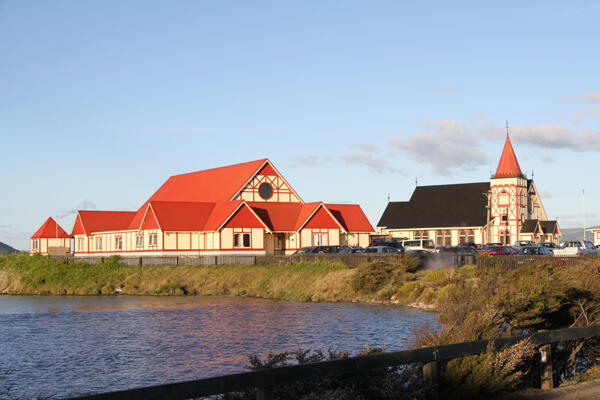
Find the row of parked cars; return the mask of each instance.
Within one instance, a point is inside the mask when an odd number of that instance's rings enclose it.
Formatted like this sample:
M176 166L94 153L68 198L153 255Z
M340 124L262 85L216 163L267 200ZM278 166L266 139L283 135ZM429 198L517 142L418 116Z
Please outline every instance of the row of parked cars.
M464 245L436 248L432 240L423 239L415 240L373 242L371 246L364 248L360 246L315 246L303 247L293 254L314 254L335 253L339 254L360 253L408 253L423 256L433 253L460 255L482 254L499 255L522 255L527 256L542 255L562 257L595 254L600 255L600 246L595 246L589 241L578 240L566 242L561 246L551 242L546 242L537 244L531 241L517 241L512 247L501 243L490 243L484 246L476 245Z

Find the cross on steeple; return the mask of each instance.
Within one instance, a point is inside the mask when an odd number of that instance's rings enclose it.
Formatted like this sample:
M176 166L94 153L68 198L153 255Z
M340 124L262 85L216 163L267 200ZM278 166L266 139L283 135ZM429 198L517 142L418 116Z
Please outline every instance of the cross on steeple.
M508 139L509 136L509 122L510 121L506 120L506 135Z

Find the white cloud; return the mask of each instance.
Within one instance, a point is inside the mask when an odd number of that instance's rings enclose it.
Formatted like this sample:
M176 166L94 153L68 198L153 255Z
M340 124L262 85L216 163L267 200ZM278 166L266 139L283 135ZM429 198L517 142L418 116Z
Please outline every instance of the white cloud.
M555 162L555 160L553 156L549 153L545 153L542 158L542 161L546 163L551 163Z
M362 151L369 152L377 152L378 150L377 146L373 144L353 144L349 147L354 148Z
M291 168L302 167L314 167L319 165L323 163L327 158L322 156L316 155L310 155L306 156L296 157L291 160L290 165Z
M387 140L394 148L411 156L418 162L431 165L434 170L441 175L450 176L456 169L461 168L471 169L476 166L483 164L487 161L487 155L478 147L480 143L476 135L470 132L464 123L456 120L436 121L428 120L423 123L424 128L429 133L417 133L404 138L394 138Z
M577 111L576 116L574 123L576 125L580 123L584 120L592 116L600 114L600 107L596 107L587 109Z
M564 102L576 102L595 103L600 102L600 92L590 92L592 93L588 93L581 95L573 97L563 97L558 99L559 101Z
M380 156L376 156L370 153L364 153L345 155L340 156L340 159L349 164L361 165L369 167L371 170L377 173L397 173L405 175L401 170L394 168L389 165L389 161L385 158Z

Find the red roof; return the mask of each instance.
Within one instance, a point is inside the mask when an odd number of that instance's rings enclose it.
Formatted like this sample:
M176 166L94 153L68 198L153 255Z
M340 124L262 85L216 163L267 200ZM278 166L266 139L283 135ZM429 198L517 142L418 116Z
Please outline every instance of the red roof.
M45 222L34 234L31 238L33 239L46 238L70 238L70 235L50 216Z
M497 170L493 178L503 178L524 177L518 162L513 148L509 137L507 136L505 144L498 166Z
M163 231L203 231L207 221L212 211L215 207L215 203L170 202L154 201L150 201L150 207L154 212L159 225Z
M132 220L136 215L136 212L122 211L92 211L82 210L78 212L78 217L85 231L88 235L95 232L116 231L128 230L130 224Z
M349 232L373 232L375 231L363 211L359 205L349 204L325 204L325 206L344 227Z
M231 200L234 196L268 161L268 159L261 159L259 160L223 167L211 169L179 175L171 176L150 198L151 201L219 202L227 201Z

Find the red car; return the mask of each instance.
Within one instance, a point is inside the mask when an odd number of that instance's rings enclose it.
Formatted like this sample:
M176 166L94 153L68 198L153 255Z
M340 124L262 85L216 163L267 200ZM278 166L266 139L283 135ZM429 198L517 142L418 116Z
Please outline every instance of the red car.
M507 246L504 245L500 246L489 246L485 247L480 250L479 251L480 254L501 255L514 255L517 253L515 249L510 246Z

